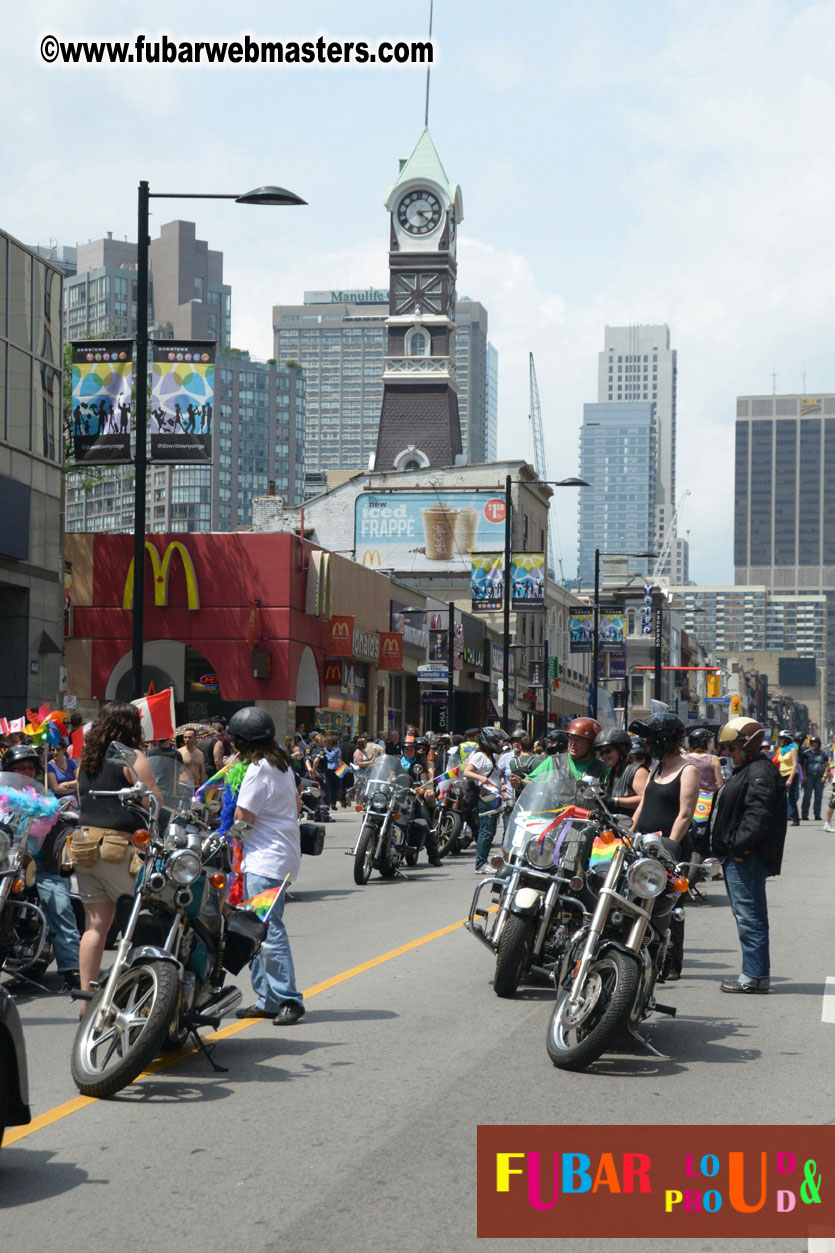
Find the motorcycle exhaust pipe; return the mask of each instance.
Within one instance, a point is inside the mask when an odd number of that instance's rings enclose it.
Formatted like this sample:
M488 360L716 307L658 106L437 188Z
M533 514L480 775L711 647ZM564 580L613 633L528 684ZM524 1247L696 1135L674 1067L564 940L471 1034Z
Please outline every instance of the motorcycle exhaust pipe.
M242 999L242 991L236 987L223 988L211 999L205 1005L201 1006L198 1014L193 1016L191 1020L194 1026L210 1027L216 1030L221 1019L226 1016L236 1008Z

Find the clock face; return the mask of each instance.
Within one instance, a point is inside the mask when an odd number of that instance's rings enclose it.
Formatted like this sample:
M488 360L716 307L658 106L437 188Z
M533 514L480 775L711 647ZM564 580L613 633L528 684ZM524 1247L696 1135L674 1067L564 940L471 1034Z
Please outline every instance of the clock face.
M397 218L400 225L405 231L414 236L424 236L435 230L441 221L442 207L439 199L431 190L417 189L406 194L400 201L397 208Z

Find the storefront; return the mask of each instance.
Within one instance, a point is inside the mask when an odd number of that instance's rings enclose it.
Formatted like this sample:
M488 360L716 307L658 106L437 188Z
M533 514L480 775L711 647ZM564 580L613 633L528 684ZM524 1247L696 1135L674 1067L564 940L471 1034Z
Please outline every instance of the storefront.
M331 617L328 640L328 657L325 664L325 700L315 712L315 726L326 733L355 736L359 731L376 731L375 684L380 644L379 633L358 629L353 615L342 614Z
M393 671L388 674L387 693L387 727L401 731L408 725L417 725L429 729L422 710L422 690L417 680L418 666L426 661L430 639L427 612L414 608L414 601L408 604L395 600L390 601L390 630L402 636L402 666L398 673Z

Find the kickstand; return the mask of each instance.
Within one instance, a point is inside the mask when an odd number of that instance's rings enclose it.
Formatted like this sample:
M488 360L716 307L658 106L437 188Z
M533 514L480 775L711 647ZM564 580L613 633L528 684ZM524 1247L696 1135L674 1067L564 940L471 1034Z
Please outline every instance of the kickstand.
M401 877L407 880L411 877L407 874L398 866L396 869L395 877Z
M12 982L17 982L24 983L48 995L61 995L60 991L52 991L44 985L20 972L5 972L10 974L12 978Z
M207 1046L196 1029L191 1031L190 1035L195 1042L199 1051L203 1054L213 1070L217 1073L228 1073L228 1068L221 1066L215 1062L212 1056L216 1045Z
M628 1030L628 1035L650 1053L661 1060L667 1061L671 1060L669 1056L656 1049L648 1040L631 1026Z

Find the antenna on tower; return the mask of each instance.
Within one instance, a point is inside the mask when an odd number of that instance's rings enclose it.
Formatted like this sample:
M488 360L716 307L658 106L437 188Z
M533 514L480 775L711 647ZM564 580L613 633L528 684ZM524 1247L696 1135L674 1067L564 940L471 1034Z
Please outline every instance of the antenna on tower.
M428 127L431 66L431 60L427 66L426 90L425 103L425 127ZM429 39L432 40L433 16L434 0L430 0L429 33Z

